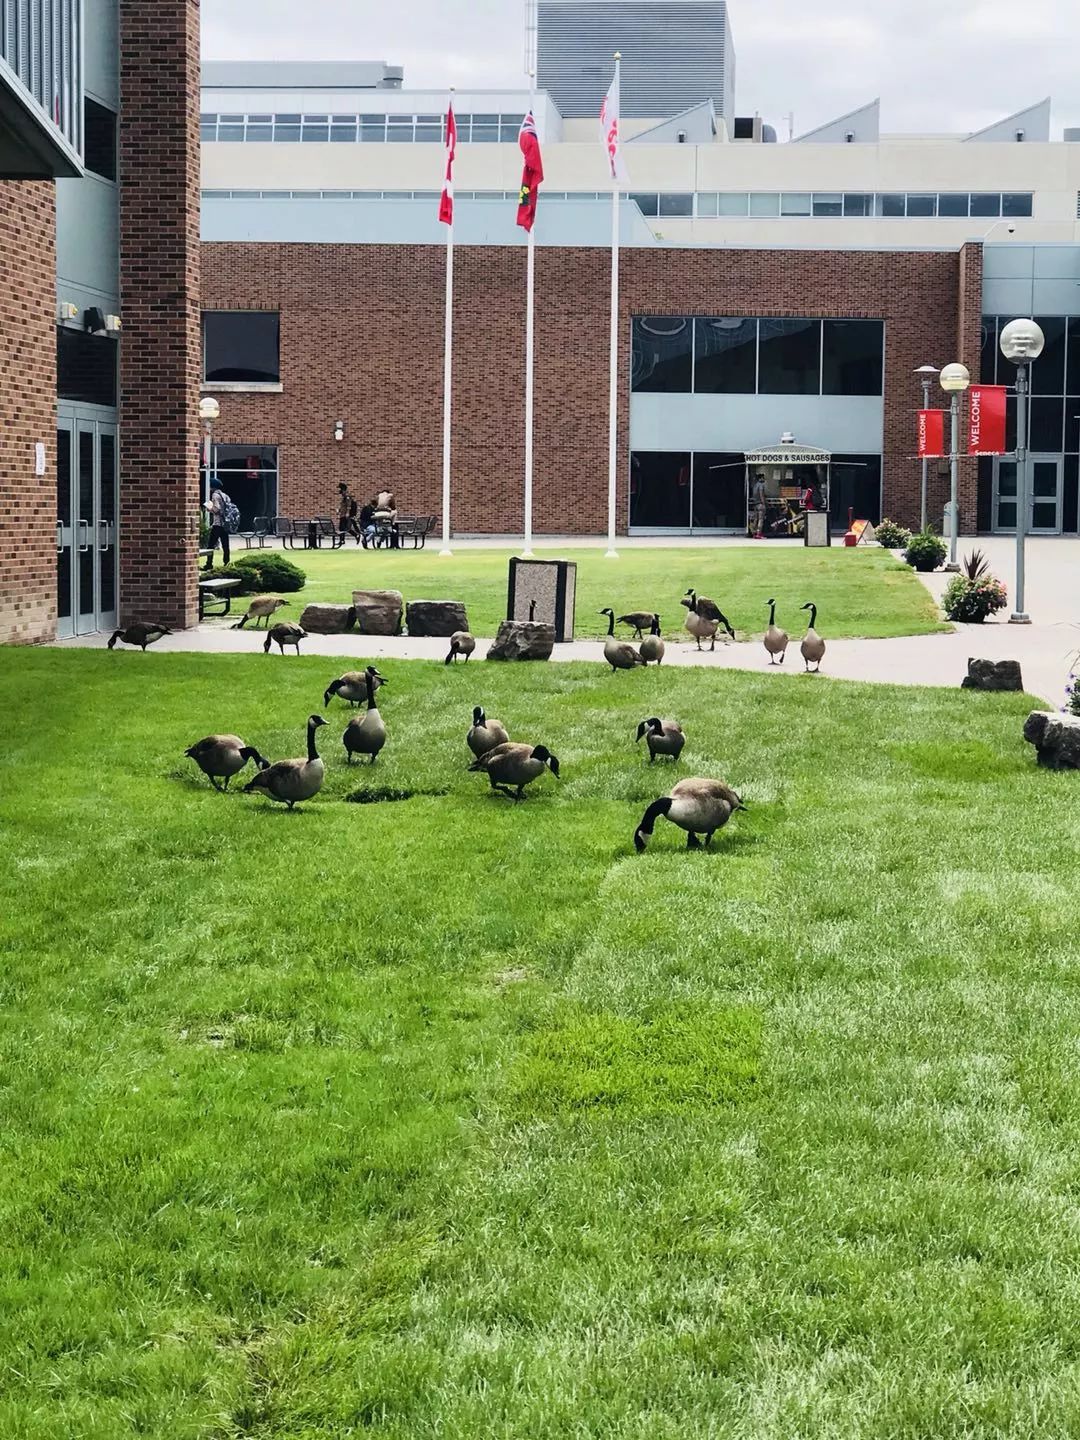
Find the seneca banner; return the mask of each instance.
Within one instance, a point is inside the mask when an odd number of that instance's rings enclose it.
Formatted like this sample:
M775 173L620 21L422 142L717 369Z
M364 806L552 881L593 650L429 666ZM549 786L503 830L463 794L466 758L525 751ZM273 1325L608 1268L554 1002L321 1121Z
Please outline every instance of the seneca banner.
M940 410L924 410L918 411L918 448L917 453L919 458L941 458L944 454L944 412Z
M973 385L969 391L970 403L968 441L968 456L992 456L1006 453L1006 412L1007 388L1003 386Z

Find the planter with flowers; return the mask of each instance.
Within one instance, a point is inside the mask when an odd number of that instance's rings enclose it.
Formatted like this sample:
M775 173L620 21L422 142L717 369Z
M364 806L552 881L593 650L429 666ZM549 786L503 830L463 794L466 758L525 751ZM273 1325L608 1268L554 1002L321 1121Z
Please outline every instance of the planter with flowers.
M987 561L981 551L975 551L964 558L961 573L953 576L945 590L942 603L946 618L959 623L982 623L990 616L1005 608L1007 604L1007 591L1004 583L990 574Z

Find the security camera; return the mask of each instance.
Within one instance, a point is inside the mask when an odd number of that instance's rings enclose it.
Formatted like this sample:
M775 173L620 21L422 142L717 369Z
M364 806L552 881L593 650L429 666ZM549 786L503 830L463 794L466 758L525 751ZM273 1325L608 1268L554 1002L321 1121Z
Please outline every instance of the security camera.
M1016 233L1016 226L1011 224L1007 228L1007 233L1011 235Z

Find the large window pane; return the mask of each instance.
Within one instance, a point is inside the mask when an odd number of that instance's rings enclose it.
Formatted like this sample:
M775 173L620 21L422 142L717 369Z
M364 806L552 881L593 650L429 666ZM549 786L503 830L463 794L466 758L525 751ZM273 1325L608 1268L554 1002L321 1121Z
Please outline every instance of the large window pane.
M1013 217L1018 218L1031 217L1033 212L1032 204L1033 196L1029 193L1005 193L1002 197L1002 216L1007 217Z
M682 317L643 316L633 320L632 369L632 390L639 392L690 392L692 373L692 343L693 321Z
M697 196L697 213L699 218L712 218L717 216L719 212L718 206L719 196L714 192L699 192ZM745 203L742 211L745 213Z
M249 123L246 129L245 138L247 143L268 143L273 141L273 125L254 125Z
M879 194L878 201L878 212L881 216L890 218L903 217L906 212L906 195L897 193Z
M653 217L658 216L658 195L654 193L632 193L629 197L631 201L635 202L644 216Z
M57 331L57 394L61 400L111 407L117 405L117 366L118 344L110 338L60 326Z
M746 523L745 461L743 454L727 453L699 453L693 457L693 472L692 523L695 528L743 531Z
M778 193L772 192L751 192L750 197L750 215L754 217L776 217L779 213L780 197Z
M815 192L813 198L813 215L819 217L842 216L844 212L843 197L840 193Z
M943 193L938 196L938 215L942 218L967 218L969 211L969 195L965 193Z
M689 453L635 452L631 455L630 482L630 523L631 527L688 528L690 521L690 457Z
M756 360L757 320L745 318L721 318L717 319L698 319L695 323L695 341L696 357L695 390L700 393L753 394L756 388Z
M1056 454L1063 452L1064 440L1063 433L1064 401L1059 398L1045 398L1037 397L1032 399L1030 407L1030 430L1028 447L1030 451Z
M982 217L987 218L999 216L1001 212L1001 194L973 193L970 198L970 216L975 217Z
M670 193L666 192L659 195L659 216L664 217L691 217L693 213L693 195L689 193Z
M741 192L731 192L718 195L718 212L721 216L744 217L748 212L748 194Z
M760 320L759 361L759 391L763 394L818 394L820 390L820 363L821 321L781 317L764 317Z
M998 340L998 317L984 316L982 320L980 379L983 384L996 384L999 359ZM1012 383L1011 375L1008 383ZM1002 360L1002 364L1008 364Z
M234 311L230 312L205 312L203 318L204 346L204 379L209 382L277 382L280 378L279 353L279 317L277 312Z
M1045 347L1043 353L1031 366L1031 393L1037 395L1063 395L1065 387L1066 320L1062 317L1037 317L1037 322L1043 330L1045 338Z
M811 214L811 194L804 192L784 192L781 198L781 215L786 216L807 216Z
M883 322L871 320L824 320L822 393L829 395L866 396L880 395L882 391L883 359Z
M117 177L116 163L117 157L117 117L115 112L87 97L84 102L84 160L86 168L98 176L114 182Z
M843 212L846 217L865 217L873 215L873 204L874 198L873 194L855 193L845 193L843 197Z
M834 454L831 475L830 504L831 528L840 531L846 530L849 509L853 511L855 519L867 519L876 524L881 520L881 456L872 454Z
M298 143L301 138L301 130L299 125L283 124L279 122L274 125L274 143Z
M252 529L256 517L272 518L278 511L278 451L276 446L251 444L243 445L227 445L215 444L214 449L214 465L224 489L240 510L240 530Z
M909 193L907 197L907 208L906 212L908 217L934 217L937 207L937 198L936 194L920 193Z

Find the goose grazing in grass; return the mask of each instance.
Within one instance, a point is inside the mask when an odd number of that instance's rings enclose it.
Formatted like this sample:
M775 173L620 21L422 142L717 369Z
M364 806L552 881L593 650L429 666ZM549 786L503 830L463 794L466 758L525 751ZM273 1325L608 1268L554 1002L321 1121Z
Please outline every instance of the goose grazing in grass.
M494 748L509 742L509 734L501 722L496 719L488 719L483 708L478 706L473 709L473 723L466 736L466 741L474 756L478 759Z
M466 663L476 647L476 641L473 635L466 631L457 631L450 638L450 649L444 664L449 665L455 662L458 655L462 655Z
M385 685L385 679L378 674L374 667L368 667L365 676L367 695L367 709L362 716L354 716L349 722L343 737L343 743L347 753L348 763L352 763L353 755L366 755L370 757L370 763L374 764L387 739L387 729L376 704L375 696L377 679Z
M115 630L108 641L108 649L114 649L118 641L127 646L138 647L144 652L149 645L172 633L171 629L163 624L157 624L141 622L134 622L126 627Z
M704 778L688 778L678 782L667 796L657 800L648 808L634 835L634 845L642 853L653 833L656 820L665 817L688 834L687 849L701 849L700 835L704 835L706 846L710 845L714 833L726 825L734 812L746 808L737 794L723 782Z
M726 617L714 601L707 597L698 595L692 587L687 591L682 603L702 617L707 620L716 622L717 626L722 626L732 641L736 639L735 632Z
M470 772L487 772L492 788L518 801L524 800L524 788L543 774L546 765L555 777L559 778L559 761L544 745L534 746L527 744L507 742L496 746L477 758L469 768Z
M184 752L187 757L192 758L216 789L226 792L231 778L239 773L252 759L260 770L266 769L269 764L254 747L248 746L239 736L228 734L206 736Z
M246 613L232 628L242 629L250 619L255 619L257 629L259 620L267 623L270 617L280 608L290 605L289 601L276 597L261 595L250 600Z
M307 633L298 625L288 622L279 622L268 629L263 649L265 653L270 653L271 643L277 643L283 656L285 645L294 645L298 656L300 642L307 637Z
M329 684L324 694L324 707L328 705L332 696L337 696L355 706L367 699L367 677L364 671L357 672L346 672ZM376 691L383 682L383 678L376 672L374 683Z
M634 632L634 638L640 642L645 631L650 629L656 617L654 612L633 612L617 617L617 623L626 625L632 628Z
M654 614L650 628L650 634L643 639L639 648L639 653L646 662L660 664L666 652L665 644L661 636L660 616Z
M775 621L776 605L776 599L770 599L767 603L770 610L770 622L764 636L764 645L770 656L770 664L783 664L789 642L788 634L777 626Z
M650 763L653 763L658 755L667 756L678 762L685 743L685 734L680 724L674 720L652 717L640 722L637 732L636 743L640 743L642 738L647 738L647 745L650 756Z
M315 739L317 729L328 723L320 715L312 714L307 721L307 756L279 761L260 771L244 788L244 793L264 791L273 799L286 804L290 810L298 803L312 798L321 788L325 774L323 761L317 754Z
M816 632L817 606L809 602L800 608L811 611L808 628L800 646L807 672L811 673L818 673L826 650L825 640ZM815 669L811 672L810 667L812 663Z
M627 670L646 665L646 661L633 647L630 643L617 640L614 633L615 617L612 608L605 608L598 613L609 618L608 636L604 646L604 658L614 671L622 669Z

